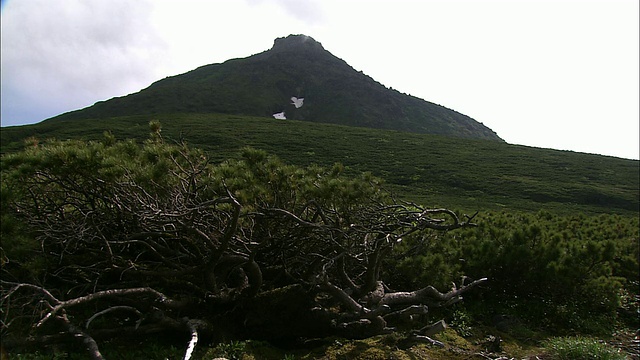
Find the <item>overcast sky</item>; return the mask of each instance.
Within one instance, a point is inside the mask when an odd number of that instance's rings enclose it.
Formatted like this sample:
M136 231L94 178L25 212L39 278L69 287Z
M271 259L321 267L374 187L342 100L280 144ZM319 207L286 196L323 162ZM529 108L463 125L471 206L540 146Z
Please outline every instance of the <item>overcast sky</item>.
M322 43L326 50L388 87L446 106L484 123L509 143L639 159L640 114L639 0L386 0L108 0L2 0L1 21L1 126L32 123L103 100L136 92L157 80L205 65L255 54L271 48L274 38L303 33Z

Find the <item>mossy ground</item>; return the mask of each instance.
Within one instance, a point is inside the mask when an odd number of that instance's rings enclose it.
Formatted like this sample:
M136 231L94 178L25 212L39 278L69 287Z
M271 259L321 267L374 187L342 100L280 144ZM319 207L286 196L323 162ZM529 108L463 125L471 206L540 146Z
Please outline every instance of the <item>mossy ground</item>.
M360 340L352 340L333 338L310 340L302 344L283 346L276 346L267 342L251 340L214 344L200 344L191 359L197 360L210 360L220 358L231 360L309 360L313 359L328 360L434 360L493 359L504 358L508 359L545 360L555 359L553 349L546 346L553 337L545 333L528 329L517 329L507 332L500 331L493 327L487 327L478 325L464 338L452 327L432 337L446 344L442 347L427 344L403 344L402 337L395 335L382 335ZM103 355L108 359L182 359L184 352L180 343L160 342L148 339L133 346L131 342L125 344L111 343L103 344ZM85 359L87 354L79 349L56 347L37 350L33 349L10 352L8 359L34 360L49 359ZM602 346L618 352L620 358L637 359L638 348L632 343L637 334L633 329L622 329L610 338L597 340ZM571 341L572 337L565 337L566 341Z

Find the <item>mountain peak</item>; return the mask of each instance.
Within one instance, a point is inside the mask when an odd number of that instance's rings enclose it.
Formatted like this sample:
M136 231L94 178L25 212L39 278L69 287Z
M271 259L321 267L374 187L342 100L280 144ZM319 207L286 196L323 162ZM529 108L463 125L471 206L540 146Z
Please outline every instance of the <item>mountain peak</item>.
M502 141L491 129L469 117L447 108L388 88L350 66L343 60L333 55L318 42L309 36L298 34L275 39L271 49L246 58L232 59L223 63L202 66L189 72L160 80L138 93L97 103L93 107L62 115L66 118L99 118L132 115L172 113L217 113L246 115L329 123L470 138L488 139Z
M313 50L325 50L322 45L311 37L306 35L300 34L295 35L290 35L286 37L277 38L274 40L274 44L271 50L274 51L290 51Z

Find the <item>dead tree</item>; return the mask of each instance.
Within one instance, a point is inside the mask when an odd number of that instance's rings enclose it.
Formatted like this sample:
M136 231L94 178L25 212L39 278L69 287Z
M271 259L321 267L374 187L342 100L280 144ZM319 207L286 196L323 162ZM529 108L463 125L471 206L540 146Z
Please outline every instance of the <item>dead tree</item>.
M64 172L47 161L17 169L25 160L4 159L3 171L14 171L5 186L13 192L8 213L21 221L39 243L36 256L45 267L35 275L25 271L25 260L8 257L2 272L2 332L6 347L78 339L95 359L103 358L97 346L99 339L124 335L141 335L165 331L178 331L191 334L185 357L189 358L199 339L258 338L270 340L333 335L355 338L394 332L394 323L421 319L430 306L446 306L461 300L463 294L487 279L479 279L442 291L430 286L420 289L389 290L382 276L385 260L403 238L426 232L452 230L473 225L471 217L460 218L455 212L392 201L371 178L349 179L334 170L292 168L253 150L242 161L211 165L202 154L177 145L162 154L166 172L149 179L145 151L131 152L121 165L106 169L105 159L67 163ZM424 324L417 320L407 336L417 341L429 341ZM82 146L99 146L91 142Z

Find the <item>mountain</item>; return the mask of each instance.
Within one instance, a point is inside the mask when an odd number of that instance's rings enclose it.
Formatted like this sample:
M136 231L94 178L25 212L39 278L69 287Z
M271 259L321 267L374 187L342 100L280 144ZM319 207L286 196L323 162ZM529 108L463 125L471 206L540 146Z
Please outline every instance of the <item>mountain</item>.
M328 52L320 43L305 35L292 35L276 39L271 49L249 57L229 60L223 63L206 65L183 74L163 79L136 93L99 102L87 108L63 114L51 119L89 119L136 115L149 115L173 113L216 113L280 118L363 127L397 130L408 132L436 134L457 137L503 141L495 132L471 118L448 108L387 88L370 77L354 69L344 61Z

